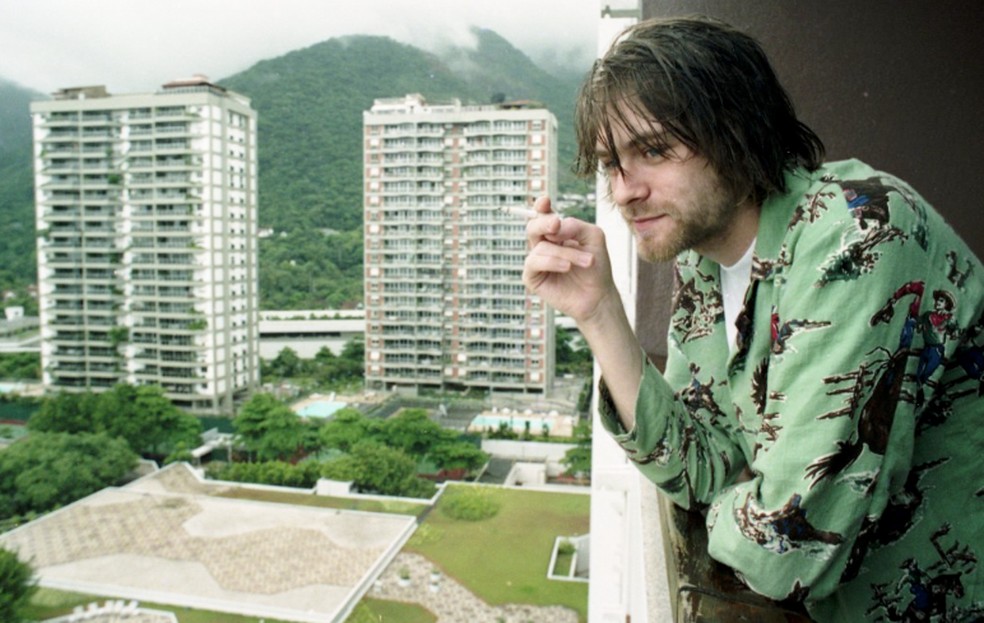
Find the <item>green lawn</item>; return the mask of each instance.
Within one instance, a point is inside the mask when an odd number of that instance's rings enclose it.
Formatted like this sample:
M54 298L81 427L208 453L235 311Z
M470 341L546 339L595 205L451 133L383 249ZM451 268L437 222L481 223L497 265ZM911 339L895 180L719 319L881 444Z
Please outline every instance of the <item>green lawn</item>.
M27 620L39 620L71 614L76 606L86 606L92 602L104 603L108 599L116 599L111 597L104 597L45 588L40 588L31 599L24 615ZM267 618L262 619L253 617L210 611L197 610L184 607L158 604L147 602L140 602L141 607L173 612L181 623L261 623L288 623Z
M556 559L555 565L553 570L553 574L559 576L569 576L571 571L571 566L574 561L574 556L570 553L559 553Z
M587 619L587 583L548 580L547 575L555 537L585 534L589 531L590 497L586 495L541 492L518 489L489 488L491 494L502 502L501 509L495 517L475 522L454 520L442 513L440 501L405 548L425 556L488 603L495 605L518 603L538 605L561 605L577 610L581 622Z
M346 619L346 623L436 623L437 619L435 615L419 605L371 598L363 598L350 616Z
M587 584L550 580L546 578L555 537L585 534L589 531L590 497L586 495L542 492L489 487L488 492L502 504L498 514L492 518L473 522L453 519L441 512L440 502L415 533L405 549L424 555L482 599L493 605L512 603L539 605L561 605L577 611L581 622L587 621ZM352 500L311 495L240 489L236 489L225 496L263 501L313 506L405 514L419 516L426 507L412 503ZM349 618L347 623L433 623L436 619L432 613L416 605L365 598ZM70 614L74 607L95 601L103 602L108 598L42 588L35 594L25 615L34 620ZM174 612L181 623L259 623L257 618L148 603L141 603L147 607ZM279 623L268 618L265 623Z
M236 487L215 495L221 497L316 507L410 515L419 516L429 507L425 504L406 502L395 500L364 500L315 495L308 493L296 493L251 489L243 487Z

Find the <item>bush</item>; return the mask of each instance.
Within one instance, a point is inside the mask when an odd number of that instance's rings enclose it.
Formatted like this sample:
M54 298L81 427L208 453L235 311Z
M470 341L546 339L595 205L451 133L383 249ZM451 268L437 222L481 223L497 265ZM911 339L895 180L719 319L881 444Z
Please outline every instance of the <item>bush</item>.
M228 463L222 464L213 462L205 469L209 478L228 481L301 488L310 488L314 486L319 478L321 466L315 461L305 461L295 464L279 461L266 461L254 463Z
M561 541L558 545L557 550L558 555L567 556L573 555L576 551L575 545L570 541L565 539Z
M36 585L31 567L26 563L20 561L14 552L0 548L0 621L11 623L18 623L25 620L21 614L36 589Z
M496 498L491 490L485 488L469 487L459 487L450 487L443 496L440 507L445 514L454 519L469 521L477 521L494 517L499 511L502 503Z

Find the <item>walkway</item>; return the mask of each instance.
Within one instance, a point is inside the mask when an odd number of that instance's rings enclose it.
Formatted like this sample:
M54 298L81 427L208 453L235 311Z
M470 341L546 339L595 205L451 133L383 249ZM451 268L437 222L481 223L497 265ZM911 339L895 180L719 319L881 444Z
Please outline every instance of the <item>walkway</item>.
M435 614L439 623L578 623L577 613L570 609L558 606L509 605L501 606L492 606L483 601L454 579L441 575L432 581L431 576L435 566L424 557L417 554L401 552L385 570L368 596L380 599L416 603ZM400 586L400 572L405 569L409 571L410 581L408 586Z

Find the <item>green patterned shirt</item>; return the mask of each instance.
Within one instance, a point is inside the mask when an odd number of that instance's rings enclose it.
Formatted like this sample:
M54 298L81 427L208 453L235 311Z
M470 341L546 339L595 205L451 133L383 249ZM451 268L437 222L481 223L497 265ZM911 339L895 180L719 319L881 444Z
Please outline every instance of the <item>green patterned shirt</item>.
M639 469L682 507L706 506L710 556L730 566L754 591L775 599L800 598L817 621L972 621L984 617L984 372L984 267L937 212L905 183L855 160L831 163L814 172L800 170L787 174L787 193L765 201L755 245L752 276L737 323L738 335L733 354L728 348L717 264L691 251L679 256L665 375L648 363L637 400L637 427L625 432L603 387L602 421ZM747 466L752 479L737 479Z

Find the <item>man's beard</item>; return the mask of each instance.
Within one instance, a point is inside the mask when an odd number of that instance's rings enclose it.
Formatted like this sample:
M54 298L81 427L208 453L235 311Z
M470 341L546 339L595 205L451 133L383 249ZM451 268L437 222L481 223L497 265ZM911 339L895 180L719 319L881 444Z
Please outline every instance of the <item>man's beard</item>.
M704 247L723 236L733 221L739 201L720 188L716 188L714 192L703 194L700 204L685 206L682 210L678 207L666 213L672 222L672 229L659 238L634 232L639 256L644 260L650 262L670 261L684 251Z

